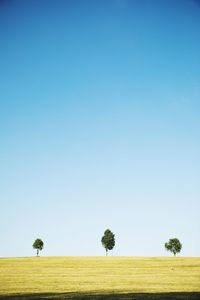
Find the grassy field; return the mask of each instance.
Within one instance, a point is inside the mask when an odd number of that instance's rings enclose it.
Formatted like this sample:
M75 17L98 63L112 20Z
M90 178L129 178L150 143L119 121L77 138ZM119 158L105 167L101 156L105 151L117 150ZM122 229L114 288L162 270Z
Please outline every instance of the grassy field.
M0 299L138 299L142 300L151 299L200 299L200 258L180 258L172 257L168 258L160 257L147 258L125 257L36 257L32 258L0 258Z

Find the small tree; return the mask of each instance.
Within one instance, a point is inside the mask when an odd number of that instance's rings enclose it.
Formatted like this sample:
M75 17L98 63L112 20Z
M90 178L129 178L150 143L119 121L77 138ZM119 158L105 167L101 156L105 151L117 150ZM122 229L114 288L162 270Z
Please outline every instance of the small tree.
M169 239L169 241L165 243L165 248L168 252L169 251L174 254L174 256L181 251L182 247L182 245L178 239L176 238L171 238L173 239Z
M41 251L43 249L44 245L43 241L40 239L36 239L33 244L33 248L37 250L37 257L39 255L39 251Z
M108 250L112 250L114 248L115 244L115 236L108 228L104 233L103 238L102 236L101 242L106 251L106 257L108 253Z

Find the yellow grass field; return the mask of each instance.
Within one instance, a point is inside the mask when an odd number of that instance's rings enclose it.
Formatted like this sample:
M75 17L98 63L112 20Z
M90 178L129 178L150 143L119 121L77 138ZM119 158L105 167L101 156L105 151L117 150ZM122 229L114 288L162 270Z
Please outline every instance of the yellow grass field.
M200 258L166 257L95 257L34 257L29 258L0 258L0 299L145 299L200 299Z

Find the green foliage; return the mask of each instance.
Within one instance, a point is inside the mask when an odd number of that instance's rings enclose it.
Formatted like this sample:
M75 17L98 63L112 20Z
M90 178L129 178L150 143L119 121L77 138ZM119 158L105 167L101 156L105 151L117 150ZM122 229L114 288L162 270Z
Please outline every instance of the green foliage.
M169 241L165 243L165 247L167 251L169 251L174 254L174 256L181 251L182 247L182 245L178 239L176 238L171 238L173 239L169 239Z
M39 253L39 251L41 251L43 249L44 245L43 241L40 239L36 239L33 244L33 248L37 250L37 257Z
M108 252L108 250L112 250L114 248L115 244L115 236L112 232L111 230L107 229L104 233L103 238L102 236L101 242L106 251L106 256Z

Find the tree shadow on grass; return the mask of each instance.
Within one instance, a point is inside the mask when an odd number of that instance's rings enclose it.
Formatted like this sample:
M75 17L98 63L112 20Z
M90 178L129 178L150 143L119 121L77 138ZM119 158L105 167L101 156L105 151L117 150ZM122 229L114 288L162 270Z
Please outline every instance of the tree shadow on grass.
M4 295L0 295L0 299L9 300L37 300L41 299L52 300L59 300L57 299L63 300L68 299L75 300L120 300L118 299L127 300L182 300L200 300L200 292L172 292L168 293L128 293L124 294L120 293L107 294L93 293L60 293L26 294Z

